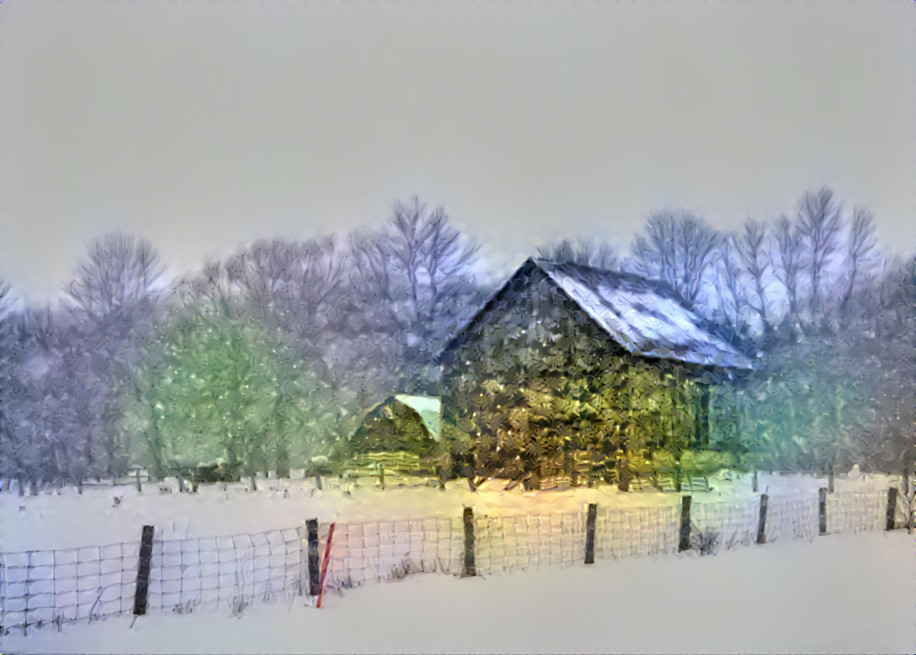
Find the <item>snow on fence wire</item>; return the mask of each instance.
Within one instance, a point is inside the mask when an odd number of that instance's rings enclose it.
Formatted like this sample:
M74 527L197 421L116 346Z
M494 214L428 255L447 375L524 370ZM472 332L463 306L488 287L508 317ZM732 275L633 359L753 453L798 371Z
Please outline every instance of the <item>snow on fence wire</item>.
M767 543L782 539L814 539L818 534L819 511L818 506L818 496L811 494L804 494L800 493L781 495L774 495L769 497L765 530L765 535Z
M3 554L0 576L0 624L4 629L62 623L85 619L99 618L129 611L133 606L139 550L139 542L49 551L34 551Z
M700 502L693 505L691 511L691 527L694 534L718 534L718 544L727 547L750 544L757 541L760 524L761 498L757 496L749 499L738 499L727 502L706 503ZM765 541L769 543L781 539L812 539L818 535L818 496L810 494L792 493L768 496L764 529ZM845 496L846 491L834 495Z
M692 506L691 515L692 529L701 534L718 533L719 543L727 547L738 544L745 545L752 543L757 540L760 503L759 497L751 499L740 499L725 503L718 503L710 504L698 503ZM768 512L771 505L768 499Z
M485 574L511 573L529 568L535 569L554 565L569 566L581 561L585 550L585 512L556 512L548 515L532 515L512 513L488 515L474 519L475 559L477 572Z
M888 490L872 489L873 490L852 491L841 493L827 494L827 529L830 534L847 533L858 533L863 531L880 530L885 529ZM905 503L898 503L895 509L895 523L900 524L906 521L905 499L901 498Z
M437 571L450 574L460 574L463 570L464 534L460 517L428 517L428 518L397 521L370 521L336 525L330 552L327 586L333 588L348 588L361 585L368 581L399 578L412 573ZM326 546L327 527L322 525L318 550L323 553Z
M283 593L299 593L301 535L299 529L292 528L247 535L158 541L153 542L149 584L148 606L149 610L188 612L199 606L229 606L235 611L261 600L273 600Z
M440 516L403 520L342 523L335 526L326 587L343 589L420 572L438 572L454 575L465 575L470 561L478 573L489 575L550 566L568 566L583 562L587 552L587 507L580 511L534 514L494 511L476 516ZM310 584L308 526L301 526L246 535L160 540L153 539L147 605L150 611L190 612L197 607L224 607L238 613L248 605L309 593ZM0 632L96 619L133 611L140 552L140 539L136 542L49 551L34 551L0 554ZM640 507L596 507L593 528L593 553L600 559L676 553L683 533L683 503L664 506ZM894 501L891 511L892 525L905 526L906 506L902 498L877 488L869 490L840 491L825 496L826 534L885 529L888 525L888 501ZM695 534L716 532L723 547L756 542L761 519L761 496L724 502L707 502L700 497L688 506L690 529ZM798 491L767 496L764 532L766 542L789 539L814 539L820 532L820 496ZM325 553L329 524L318 524L318 553Z
M678 543L680 512L680 506L658 507L603 508L599 505L596 517L595 555L599 559L617 559L630 556L651 555L676 552Z

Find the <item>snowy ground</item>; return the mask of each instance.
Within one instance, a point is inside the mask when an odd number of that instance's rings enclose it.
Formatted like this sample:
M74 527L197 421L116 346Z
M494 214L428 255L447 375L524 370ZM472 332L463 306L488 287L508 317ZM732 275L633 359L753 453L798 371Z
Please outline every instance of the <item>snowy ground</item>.
M482 652L575 653L598 652L912 653L916 638L916 562L914 537L899 531L842 535L729 550L710 557L687 555L603 561L591 566L531 571L509 576L460 579L437 574L419 575L327 596L323 608L305 607L302 599L248 609L241 618L231 618L229 610L187 615L141 616L131 629L131 615L65 627L62 632L44 629L0 638L0 653L227 653Z
M564 491L524 492L519 486L506 493L504 481L487 482L479 493L470 492L465 481L451 481L446 489L394 487L382 490L372 486L315 489L314 480L263 480L259 491L250 493L245 485L202 485L198 493L160 493L159 486L170 486L177 492L177 484L174 480L167 484L146 484L141 494L132 486L87 488L81 496L72 488L21 497L14 493L0 493L0 552L59 549L138 541L143 524L157 525L156 539L234 535L300 526L307 519L344 522L374 519L389 520L438 516L460 516L463 506L473 506L477 514L499 509L528 513L583 510L589 501L613 507L675 505L681 501L677 494L619 492L616 487L604 485L596 489L580 487ZM693 494L694 504L753 497L749 475L729 480L725 473L709 480L715 491ZM759 491L773 495L801 489L816 499L817 489L828 484L824 478L759 474ZM899 485L900 478L870 475L836 480L836 490L872 488L886 491L889 485Z
M912 652L916 639L916 552L914 538L901 531L838 535L740 548L701 558L692 553L658 558L635 558L491 577L458 579L439 574L418 575L329 595L322 610L304 606L303 598L248 608L240 619L230 617L230 609L140 617L131 629L131 615L92 622L0 637L0 652L214 653L305 652ZM475 495L459 480L443 491L433 488L314 488L314 481L271 480L252 493L243 484L202 486L197 494L166 493L148 484L140 494L131 486L68 489L33 496L0 493L0 552L77 547L138 540L142 524L157 525L157 539L242 534L301 525L309 517L331 522L460 515L463 506L475 506L475 513L503 510L540 514L583 509L588 502L615 507L677 505L678 494L622 493L610 486L545 492L503 491L504 482L489 482ZM695 504L753 497L749 478L722 475L710 480L714 491L693 494ZM759 490L773 495L800 490L815 497L825 478L759 475ZM836 479L836 490L886 489L901 479L870 475Z

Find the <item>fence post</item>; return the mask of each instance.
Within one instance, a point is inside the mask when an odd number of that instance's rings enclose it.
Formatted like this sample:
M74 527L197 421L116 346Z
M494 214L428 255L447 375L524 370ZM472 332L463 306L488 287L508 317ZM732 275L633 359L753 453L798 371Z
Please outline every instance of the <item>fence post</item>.
M309 582L309 594L316 597L320 592L319 550L318 537L318 519L310 519L306 521L308 548L307 555Z
M319 592L317 600L316 607L320 609L321 605L324 588L328 566L330 552L331 550L335 524L333 521L330 526L327 538L326 547L322 563L319 581Z
M905 526L907 530L908 534L912 534L913 524L913 490L911 482L909 467L906 467L904 471L903 480L903 489L906 513Z
M465 507L463 513L465 540L464 567L465 569L464 576L476 576L476 567L474 553L474 539L473 510L469 507Z
M690 547L690 530L691 532L690 520L691 496L687 495L682 497L682 506L678 552L687 551Z
M828 489L823 487L819 489L819 535L827 535L827 519L826 502Z
M765 532L768 498L768 494L762 494L760 498L759 517L757 539L756 544L766 544L766 537Z
M895 517L898 491L896 487L889 487L886 513L886 530L889 531L895 529Z
M588 507L587 517L586 536L585 557L584 564L594 564L594 549L596 522L597 504L589 502Z
M140 551L133 612L134 615L146 615L152 550L154 530L154 526L144 525L142 529Z

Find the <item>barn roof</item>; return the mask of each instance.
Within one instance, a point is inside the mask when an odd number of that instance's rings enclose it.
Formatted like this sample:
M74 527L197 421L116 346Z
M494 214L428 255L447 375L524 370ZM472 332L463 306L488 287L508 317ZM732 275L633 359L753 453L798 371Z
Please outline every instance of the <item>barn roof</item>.
M612 339L634 355L682 361L686 363L732 369L753 369L752 361L727 342L704 328L702 319L689 309L681 298L664 284L635 275L592 268L576 264L529 258L511 279L530 275L535 270L539 270L597 323Z

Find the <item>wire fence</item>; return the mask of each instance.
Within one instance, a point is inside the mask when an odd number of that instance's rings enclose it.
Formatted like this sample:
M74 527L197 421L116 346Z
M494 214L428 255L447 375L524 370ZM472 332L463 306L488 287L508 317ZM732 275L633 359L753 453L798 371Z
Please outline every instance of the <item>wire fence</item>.
M147 608L151 610L189 612L196 607L227 605L237 611L254 602L274 600L284 592L299 590L301 537L298 529L292 528L247 535L160 541L153 541Z
M893 488L842 491L819 495L798 491L734 500L690 503L686 495L680 504L633 507L594 506L593 513L586 510L532 514L504 511L484 513L384 521L366 521L336 524L330 548L326 587L339 590L422 572L437 572L453 575L477 574L495 575L545 567L582 565L590 547L597 560L674 553L684 549L685 519L692 537L715 534L723 547L790 539L814 539L820 534L854 533L906 525L909 510L905 498ZM319 523L310 543L307 525L244 535L153 540L146 599L147 611L189 613L198 608L225 608L239 614L248 606L308 594L317 568L315 556L326 552L330 524ZM141 549L140 541L93 547L0 554L0 633L95 620L134 611Z
M134 601L139 543L122 543L104 546L50 551L36 551L3 554L0 570L0 615L4 627L40 626L53 623L71 622L82 619L95 619L130 611Z

